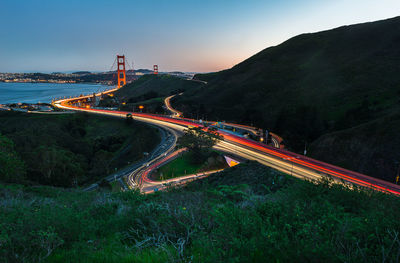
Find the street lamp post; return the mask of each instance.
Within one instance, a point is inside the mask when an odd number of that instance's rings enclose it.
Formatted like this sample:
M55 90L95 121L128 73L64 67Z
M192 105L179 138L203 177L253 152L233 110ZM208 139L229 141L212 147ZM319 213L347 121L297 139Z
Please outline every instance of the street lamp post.
M307 153L307 148L306 147L307 145L305 141L304 154L305 156Z

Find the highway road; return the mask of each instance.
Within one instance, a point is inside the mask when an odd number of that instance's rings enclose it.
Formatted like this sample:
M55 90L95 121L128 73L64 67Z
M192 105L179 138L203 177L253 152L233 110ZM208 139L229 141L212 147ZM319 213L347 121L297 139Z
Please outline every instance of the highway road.
M365 187L398 195L400 195L400 186L378 179L329 164L301 155L281 149L279 149L232 134L223 131L219 131L224 138L224 140L218 143L215 147L235 155L248 159L257 161L265 165L299 178L306 179L317 180L325 176L330 176L337 182ZM125 118L127 114L131 114L135 120L155 125L164 128L168 128L177 132L182 132L189 127L201 127L205 129L203 125L186 119L174 118L167 116L141 113L95 109L90 109L77 107L70 104L75 99L63 99L53 102L55 106L63 109L88 112L91 113Z
M151 193L172 186L176 186L184 184L188 182L202 178L214 173L221 171L222 170L216 170L187 175L175 178L168 179L160 181L156 181L150 178L150 174L155 170L178 157L180 153L186 151L186 149L180 149L175 151L170 152L168 151L158 158L157 158L151 163L147 165L144 165L131 174L129 181L130 185L137 186L142 193Z
M171 113L170 117L176 118L180 118L191 121L198 122L197 120L185 118L182 118L183 114L183 113L175 109L171 106L171 99L176 96L176 94L167 97L164 99L164 103L166 107ZM232 123L225 123L225 122L221 125L239 130L245 131L254 136L259 136L257 128L251 126ZM273 144L275 148L280 148L280 145L279 141L275 136L277 135L271 134L271 139ZM203 121L203 123L208 124L213 124L216 122L208 121ZM177 95L181 95L184 93L181 93Z
M171 135L171 141L167 144L165 144L165 147L161 148L159 152L146 162L141 165L135 170L127 176L127 183L131 189L135 188L139 188L141 191L145 191L149 187L153 189L157 187L158 184L162 184L164 182L153 183L149 180L148 176L152 170L156 169L163 163L164 163L178 155L183 149L173 152L176 146L176 142L178 137L181 133L164 126L163 128L167 130ZM147 184L150 183L150 186Z
M165 98L164 103L167 109L172 113L171 116L172 117L178 118L182 116L183 115L182 112L179 111L173 108L170 103L171 98L175 97L176 95L176 94ZM178 94L180 95L183 93Z

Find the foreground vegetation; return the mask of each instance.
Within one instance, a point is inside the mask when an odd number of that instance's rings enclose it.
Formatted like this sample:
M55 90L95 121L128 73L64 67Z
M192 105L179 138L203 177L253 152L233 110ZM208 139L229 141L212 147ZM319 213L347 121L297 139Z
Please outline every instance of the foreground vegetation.
M398 61L400 60L400 17L387 20L343 27L318 33L299 35L277 46L268 48L228 70L210 74L199 74L194 77L208 82L205 88L189 90L174 100L173 105L190 117L190 113L197 115L204 119L223 120L251 124L261 128L265 128L282 136L289 149L302 153L306 145L309 155L321 160L344 166L349 169L394 182L400 159L400 121L400 70Z
M0 186L0 258L5 262L101 262L312 262L397 262L400 256L400 222L399 199L388 195L373 192L353 191L329 184L329 179L317 185L295 179L254 163L247 163L232 168L203 180L191 183L186 187L150 195L141 195L135 192L113 193L96 192L90 193L61 190L48 187L27 187L12 185Z
M70 187L84 184L108 175L118 169L142 158L144 152L148 152L156 146L159 140L157 130L140 123L124 121L120 119L95 116L84 114L49 115L18 113L20 112L0 112L0 181L24 184L37 183L56 186Z

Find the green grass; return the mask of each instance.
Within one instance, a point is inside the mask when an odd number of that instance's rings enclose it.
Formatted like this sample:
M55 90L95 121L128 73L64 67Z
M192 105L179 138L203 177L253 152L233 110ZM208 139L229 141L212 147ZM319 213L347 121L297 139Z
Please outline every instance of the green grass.
M223 169L228 167L224 159L221 154L215 151L211 151L206 159L203 163L193 163L193 157L191 152L185 152L177 158L156 170L152 175L156 180L164 180L177 177L193 174L201 172L219 169Z
M2 262L56 262L250 262L383 262L395 262L399 255L400 245L398 241L400 230L400 198L374 192L345 189L326 180L316 184L296 179L254 163L244 163L181 188L149 195L142 195L137 192L108 193L104 192L84 192L46 187L32 187L17 185L0 185L0 257Z
M158 180L164 180L168 179L196 173L198 173L204 165L205 164L193 164L191 160L191 154L187 152L185 152L180 156L167 164L159 168L155 174L154 175L157 181Z
M110 182L111 188L111 192L120 192L124 189L123 188L120 183L119 181L112 181Z

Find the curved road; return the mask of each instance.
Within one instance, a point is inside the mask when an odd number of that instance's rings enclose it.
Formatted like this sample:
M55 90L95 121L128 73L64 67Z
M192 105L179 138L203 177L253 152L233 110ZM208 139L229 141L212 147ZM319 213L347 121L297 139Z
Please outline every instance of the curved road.
M390 193L400 195L400 186L378 179L329 164L291 152L285 150L279 149L222 131L218 132L225 138L214 147L244 158L257 161L265 165L294 176L305 179L319 179L327 175L331 177L337 182L352 185L356 185ZM186 119L178 119L161 115L149 114L130 112L82 108L71 105L70 103L80 98L58 100L54 102L55 106L63 109L79 111L125 118L127 114L131 114L135 120L144 122L164 128L169 128L178 132L182 132L189 127L201 127L205 129L203 125L197 123Z
M258 136L258 129L254 127L250 126L232 123L225 123L222 125L227 126L241 130L244 130L251 134L255 136ZM176 94L170 96L165 98L164 103L167 109L173 114L169 115L174 118L180 118L184 114L183 113L175 109L171 106L171 99L176 96ZM278 139L279 136L276 135L272 133L270 133L272 142L273 143L275 148L280 148L280 143ZM196 122L198 121L194 120L195 119L181 118L183 119ZM205 121L205 123L211 124L216 122L213 122ZM184 93L181 93L177 95L182 95Z

